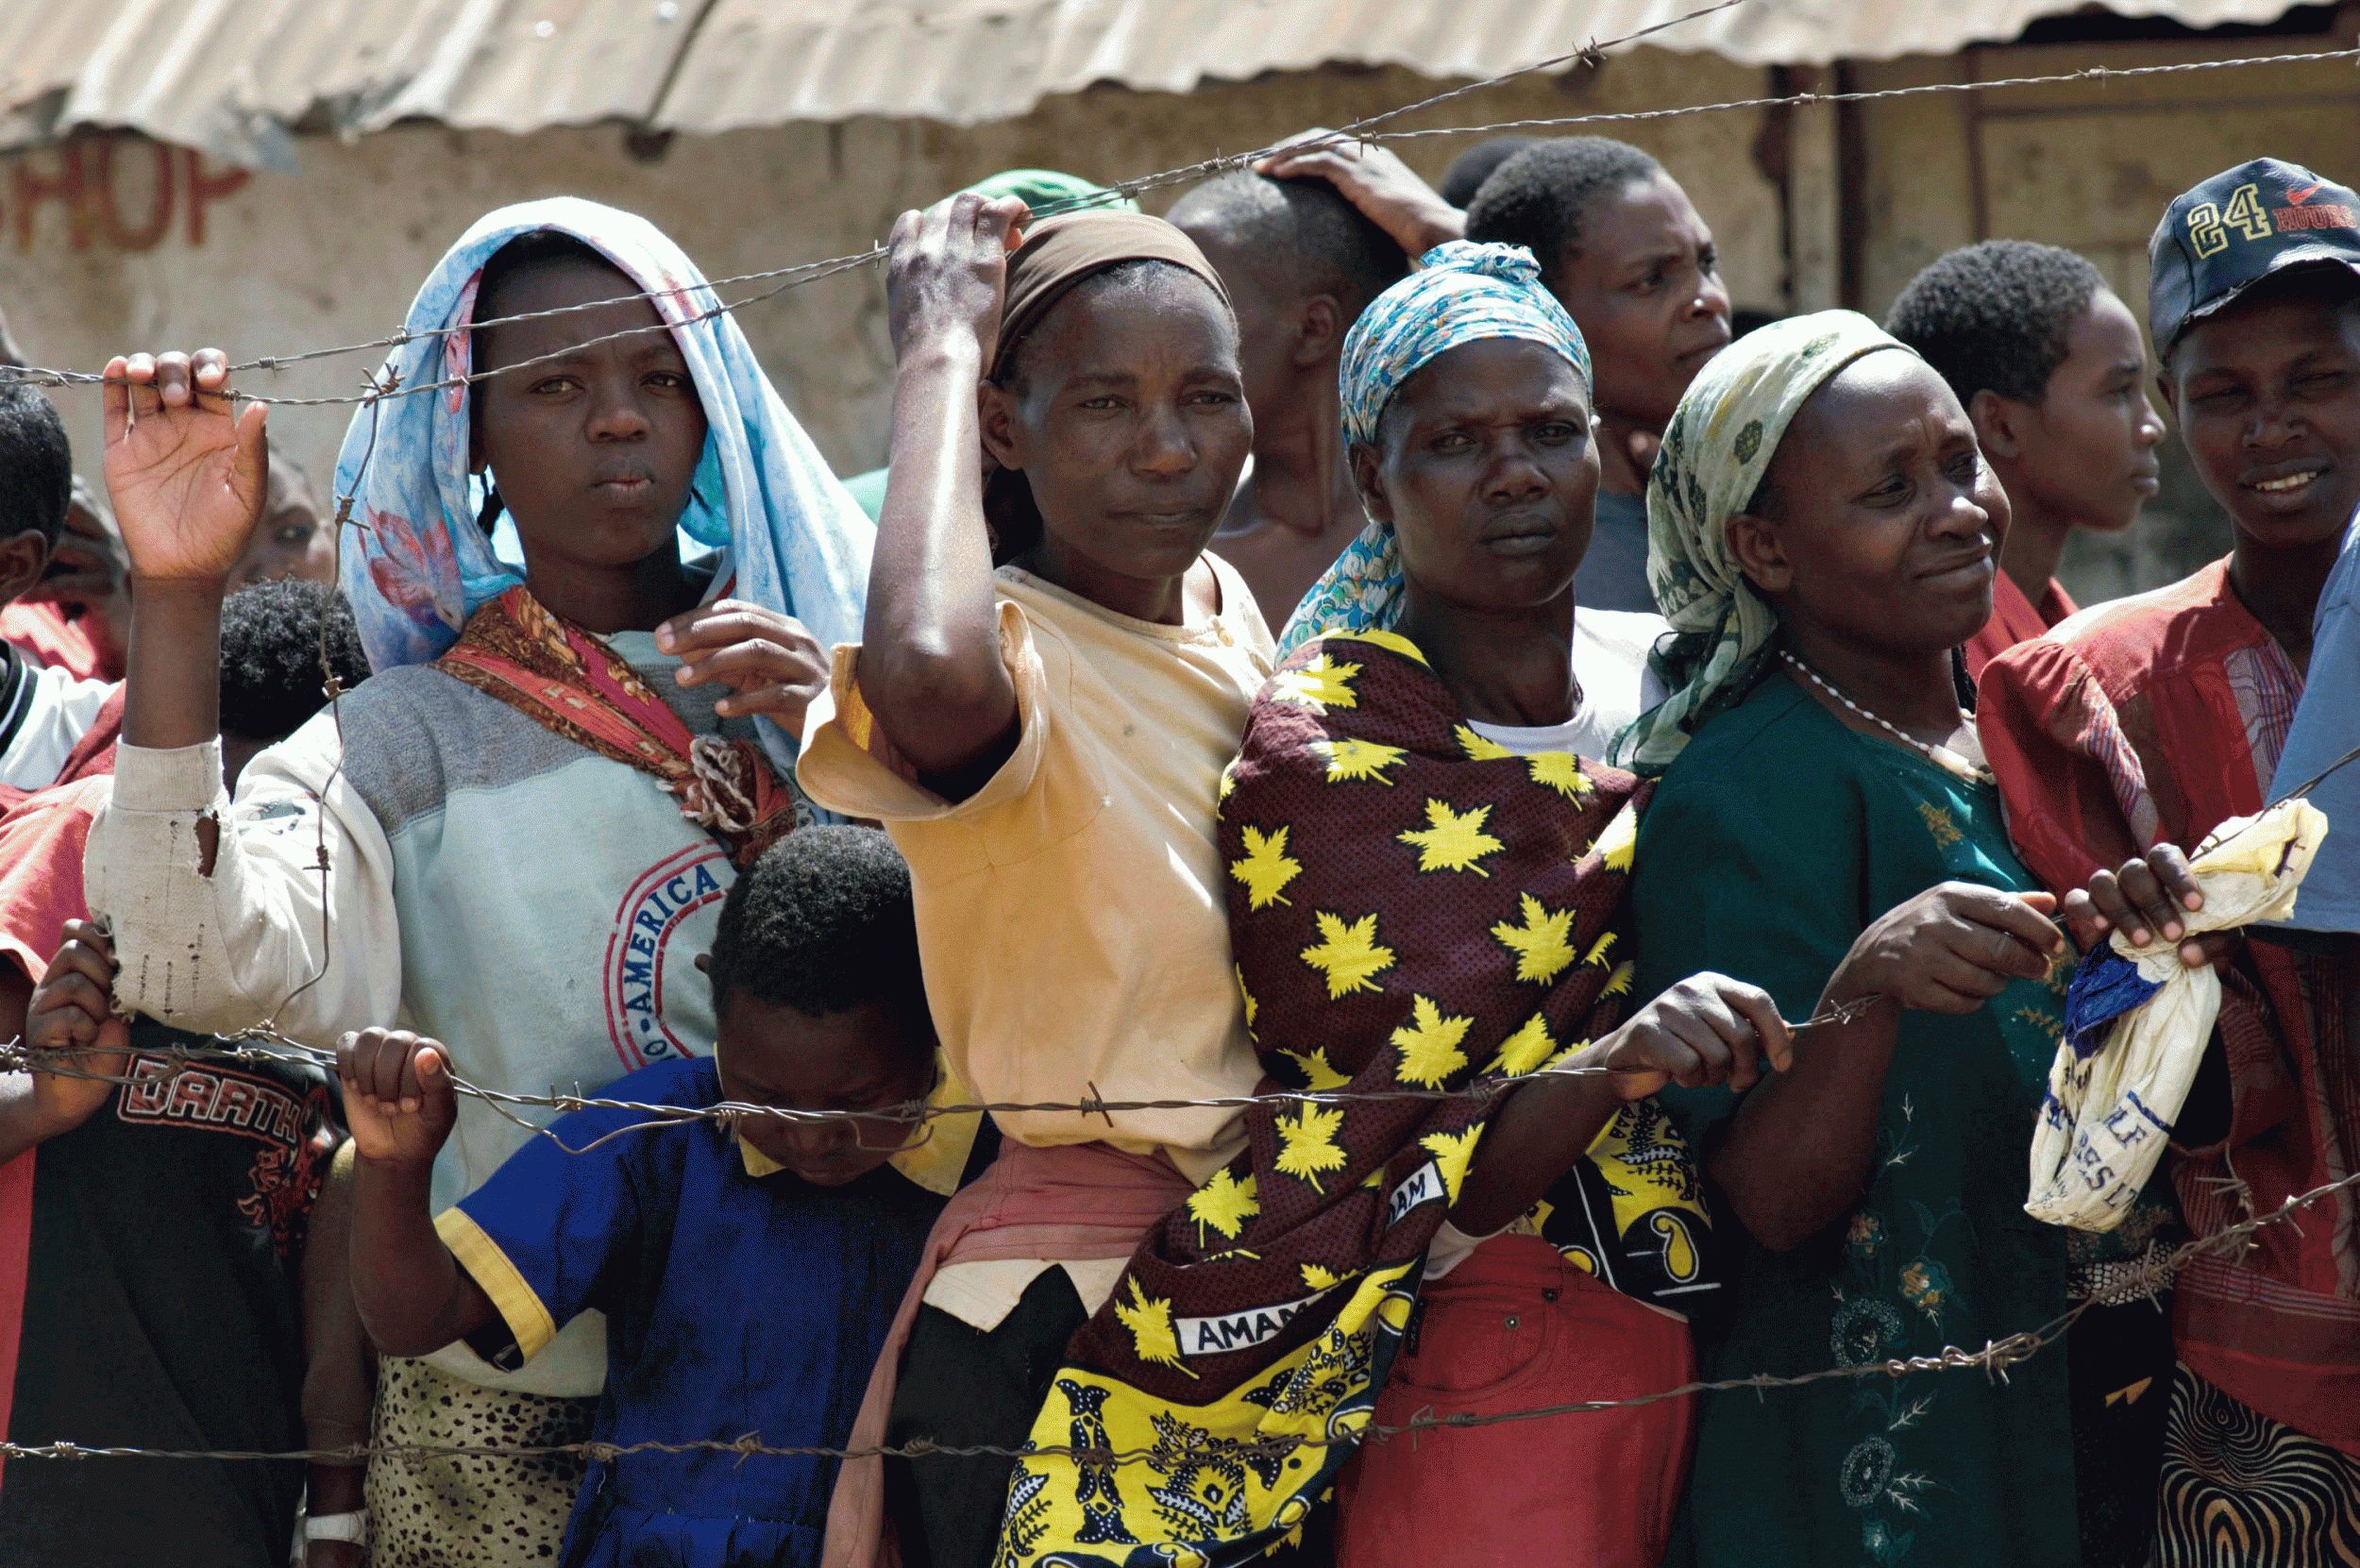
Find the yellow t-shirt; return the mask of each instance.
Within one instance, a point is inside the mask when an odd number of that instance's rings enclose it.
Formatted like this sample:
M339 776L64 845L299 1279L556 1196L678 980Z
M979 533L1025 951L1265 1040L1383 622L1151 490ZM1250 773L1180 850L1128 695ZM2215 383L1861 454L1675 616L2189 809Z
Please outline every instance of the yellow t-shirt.
M1119 615L1011 566L997 572L1001 652L1016 687L1020 736L1009 760L968 800L950 803L912 780L862 704L854 680L857 647L835 649L828 714L818 715L798 768L804 790L834 812L883 820L911 866L925 984L947 1057L955 1073L987 1102L1056 1102L1214 1098L1252 1094L1260 1077L1234 974L1215 818L1220 777L1238 750L1251 700L1273 668L1273 642L1247 587L1228 565L1210 555L1222 608L1205 621L1169 627ZM1004 1136L1037 1146L1105 1140L1131 1153L1165 1149L1189 1178L1200 1181L1243 1147L1236 1109L1150 1111L1030 1113L997 1117Z

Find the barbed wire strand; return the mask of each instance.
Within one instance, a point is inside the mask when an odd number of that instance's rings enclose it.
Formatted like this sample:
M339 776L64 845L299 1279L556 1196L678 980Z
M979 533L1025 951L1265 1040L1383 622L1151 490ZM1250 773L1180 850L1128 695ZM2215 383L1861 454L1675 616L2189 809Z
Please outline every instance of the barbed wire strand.
M1745 0L1722 1L1601 43L1593 39L1579 49L1525 65L1355 121L1299 150L1366 138L1363 133L1391 120L1526 76L1568 65L1598 66L1606 52L1742 4ZM255 370L275 371L295 363L375 350L398 348L412 342L487 327L549 319L634 300L653 301L697 292L692 287L645 291L541 311L476 320L465 325L399 329L383 337L341 346L256 358L228 365L230 374ZM1221 157L1039 205L1031 211L1034 220L1104 206L1192 176L1201 169L1239 167L1273 150L1264 149L1252 153ZM708 290L783 278L804 282L803 273L873 261L886 254L882 244L863 253L708 279L700 287ZM25 367L27 372L82 381L105 379L89 373ZM240 394L250 400L303 406L305 401ZM772 291L739 301L739 306L771 296Z
M1110 1467L1148 1462L1167 1471L1232 1458L1285 1458L1301 1451L1457 1428L1479 1427L1630 1408L1709 1393L1800 1388L1835 1380L1897 1379L1920 1374L1981 1370L2004 1383L2007 1372L2060 1341L2089 1310L2153 1298L2199 1257L2242 1252L2260 1229L2292 1220L2305 1207L2360 1185L2360 1172L2289 1198L2276 1208L2166 1250L2159 1246L2129 1268L2124 1278L2039 1326L1988 1341L1980 1352L1950 1345L1932 1355L1867 1361L1795 1374L1762 1374L1694 1382L1622 1399L1560 1403L1506 1411L1420 1415L1395 1425L1368 1424L1340 1434L1173 1442L1140 1450L1066 1445L1015 1447L937 1443L927 1440L861 1448L765 1444L756 1432L732 1440L491 1445L399 1443L279 1451L158 1449L85 1445L68 1442L0 1443L0 1458L77 1459L120 1458L357 1465L372 1459L477 1458L616 1459L641 1454L735 1453L742 1458L813 1458L844 1460L882 1458L981 1457L1013 1458L1066 1458L1085 1465Z
M1061 1113L1100 1116L1114 1112L1203 1108L1243 1109L1265 1104L1327 1105L1358 1103L1429 1103L1486 1100L1542 1078L1627 1076L1634 1069L1568 1065L1543 1068L1517 1076L1487 1078L1456 1089L1406 1087L1376 1090L1281 1089L1234 1096L1124 1101L1095 1096L1069 1102L980 1102L936 1104L917 1100L867 1110L805 1110L733 1100L708 1106L671 1105L580 1093L539 1095L489 1089L451 1073L454 1093L483 1102L522 1129L549 1139L569 1154L583 1155L618 1136L647 1128L711 1121L730 1127L749 1119L804 1123L884 1121L923 1126L954 1115ZM242 1063L281 1062L335 1071L334 1053L292 1038L269 1024L216 1038L217 1045L177 1043L167 1049L130 1047L128 1054L155 1060L155 1066L143 1071L108 1073L75 1064L97 1053L84 1047L34 1047L18 1040L0 1047L0 1071L28 1071L62 1077L152 1088L171 1083L193 1063L212 1060ZM508 1106L554 1109L562 1113L600 1110L644 1115L649 1121L617 1129L579 1149L565 1143L552 1130L512 1114ZM1808 1020L1789 1026L1793 1037L1851 1022L1883 1000L1870 995L1822 1009Z
M1224 155L1114 183L1101 193L1041 205L1034 219L1106 205L1161 188L1243 169L1268 159L1354 144L1644 122L1737 110L1877 102L1951 93L1979 93L2049 86L2110 82L2255 67L2360 61L2360 47L2131 67L2092 66L2049 75L1836 93L1799 93L1648 110L1504 120L1466 126L1384 130L1372 127L1422 108L1561 63L1582 60L1659 29L1727 8L1740 0L1726 2L1630 35L1420 100L1315 138L1290 140L1244 153ZM677 323L654 323L591 337L560 352L487 371L360 395L292 397L232 390L230 399L290 407L352 406L389 396L408 396L449 389L541 363L605 343L689 325L773 298L789 289L884 261L889 253L883 244L839 257L710 279L697 289L651 291L451 327L406 329L368 342L261 357L230 364L229 371L276 370L305 361L400 346L417 339L605 308L617 303L712 292L717 302ZM0 384L18 382L50 387L105 384L104 373L42 366L0 367ZM717 301L720 288L773 280L776 285L733 301Z

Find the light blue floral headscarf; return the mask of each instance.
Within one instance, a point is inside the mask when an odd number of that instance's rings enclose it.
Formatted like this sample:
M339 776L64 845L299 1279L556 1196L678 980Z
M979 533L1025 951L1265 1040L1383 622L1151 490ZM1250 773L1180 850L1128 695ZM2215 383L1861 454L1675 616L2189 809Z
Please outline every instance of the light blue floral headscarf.
M510 240L541 229L576 236L648 292L685 360L708 423L708 436L680 528L697 542L729 548L715 575L715 591L798 616L823 649L860 639L874 530L773 389L733 314L691 320L719 302L701 273L667 236L638 215L578 198L561 197L503 207L478 220L445 256L419 290L404 326L417 336L395 350L384 366L404 387L456 379L469 373L469 332L434 330L471 323L482 264ZM355 413L338 458L335 493L356 495L353 522L340 540L341 578L373 668L429 662L449 649L470 614L523 578L497 558L477 521L480 493L470 488L467 386L384 399ZM766 749L781 767L791 767L795 742L765 719L759 725Z
M1560 352L1589 382L1592 363L1585 343L1572 317L1542 283L1538 264L1526 247L1454 240L1426 253L1416 272L1391 285L1365 309L1347 334L1339 370L1342 422L1348 441L1374 444L1382 412L1402 384L1435 357L1466 343L1504 337L1536 342ZM1399 620L1404 582L1397 539L1391 527L1371 520L1300 603L1278 638L1280 658L1321 632L1388 630Z
M1739 339L1710 361L1685 393L1667 428L1647 484L1648 582L1674 632L1649 657L1670 695L1616 738L1614 763L1646 776L1663 772L1704 721L1741 699L1755 685L1771 655L1777 613L1746 582L1728 539L1728 521L1748 508L1794 417L1820 387L1863 355L1887 348L1911 352L1863 314L1840 309L1779 320Z

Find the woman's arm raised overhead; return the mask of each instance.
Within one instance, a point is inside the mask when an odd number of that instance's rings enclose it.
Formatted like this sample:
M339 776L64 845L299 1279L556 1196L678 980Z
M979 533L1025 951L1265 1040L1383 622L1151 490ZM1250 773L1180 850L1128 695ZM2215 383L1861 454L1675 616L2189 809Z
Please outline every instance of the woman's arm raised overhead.
M892 230L888 290L898 354L890 475L879 521L857 676L862 699L893 745L929 781L964 796L1013 750L1018 719L1015 685L1002 661L989 541L983 513L979 388L997 342L1008 254L1028 213L1021 201L960 194L925 211L904 212Z
M110 802L92 827L85 857L88 906L110 916L122 966L116 1002L192 1030L233 1031L268 1020L298 1038L330 1040L352 1021L390 1016L400 1003L399 948L390 851L382 831L343 774L334 733L315 733L272 750L243 775L244 807L227 811L218 752L219 635L224 589L259 514L267 473L261 405L236 412L221 350L115 358L106 393L107 478L135 580L125 733Z

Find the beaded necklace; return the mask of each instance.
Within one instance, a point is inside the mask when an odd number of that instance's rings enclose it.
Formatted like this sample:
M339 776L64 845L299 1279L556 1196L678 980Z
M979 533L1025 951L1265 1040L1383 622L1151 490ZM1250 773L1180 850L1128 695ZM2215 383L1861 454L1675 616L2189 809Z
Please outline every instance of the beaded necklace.
M1881 717L1863 707L1791 650L1781 647L1779 655L1787 664L1854 714L1873 723L1946 771L1973 783L1993 784L1996 778L1988 767L1972 762L1948 747L1930 744L1914 737Z

